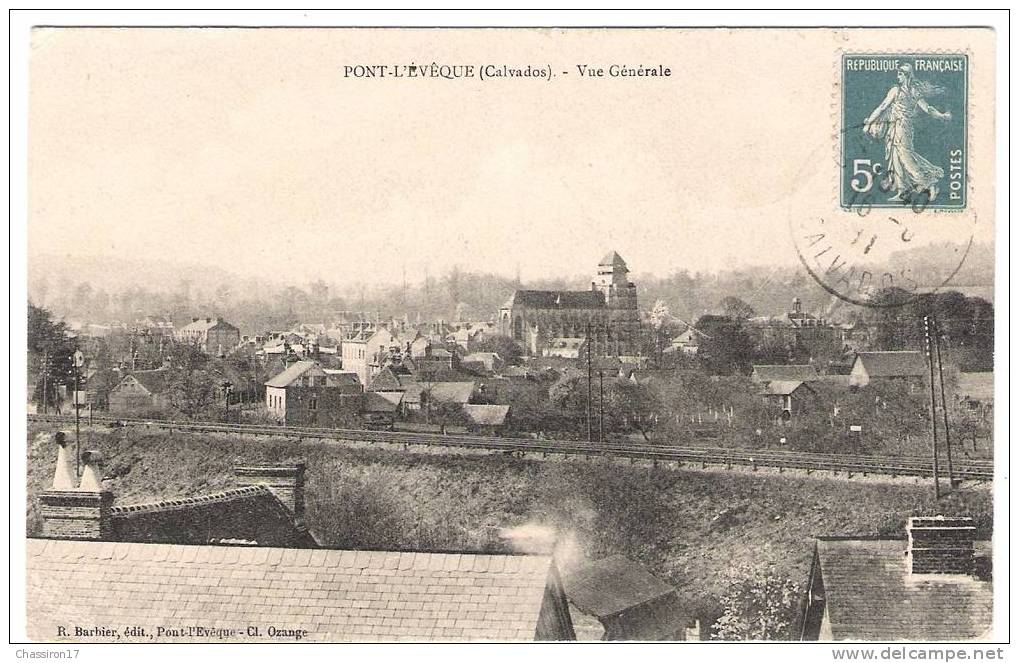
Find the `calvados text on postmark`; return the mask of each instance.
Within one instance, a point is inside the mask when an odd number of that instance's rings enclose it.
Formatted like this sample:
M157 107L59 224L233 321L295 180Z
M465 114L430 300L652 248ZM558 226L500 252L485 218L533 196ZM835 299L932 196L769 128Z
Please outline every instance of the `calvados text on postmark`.
M967 205L968 57L964 54L907 53L903 54L848 54L842 54L841 144L840 177L841 204L842 208L911 208L916 212L927 210L962 210Z

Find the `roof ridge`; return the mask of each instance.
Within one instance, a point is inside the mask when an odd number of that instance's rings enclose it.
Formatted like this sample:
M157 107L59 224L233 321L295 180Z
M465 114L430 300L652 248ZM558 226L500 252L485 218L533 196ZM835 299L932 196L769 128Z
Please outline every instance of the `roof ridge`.
M196 505L218 503L252 495L264 493L272 494L271 490L265 485L255 485L229 489L215 493L190 497L162 500L129 505L117 505L110 508L111 515L127 515L144 512L148 513L160 511L168 511L189 508Z

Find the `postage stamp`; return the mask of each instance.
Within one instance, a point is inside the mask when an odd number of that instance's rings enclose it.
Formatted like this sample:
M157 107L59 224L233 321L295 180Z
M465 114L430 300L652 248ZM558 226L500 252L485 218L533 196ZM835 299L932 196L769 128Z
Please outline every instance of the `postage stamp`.
M915 212L927 209L964 209L967 203L968 57L964 54L862 54L842 54L842 69L840 190L842 207L895 208L912 207Z

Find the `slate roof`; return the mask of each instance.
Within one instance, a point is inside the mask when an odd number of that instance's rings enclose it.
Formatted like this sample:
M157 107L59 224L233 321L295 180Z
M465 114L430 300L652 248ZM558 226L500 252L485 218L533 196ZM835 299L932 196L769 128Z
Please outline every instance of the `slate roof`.
M316 362L308 360L302 360L293 364L267 382L265 386L284 388L291 385L292 383L310 370L317 368L316 375L324 375L325 373Z
M787 380L810 381L819 379L819 375L815 368L809 365L754 365L752 375L753 379L759 382L766 382L774 380Z
M403 392L377 392L369 391L364 393L364 410L368 412L380 413L384 414L396 412L403 399Z
M582 612L596 617L605 625L606 639L623 640L645 640L676 639L684 624L684 618L675 588L663 582L642 568L639 564L620 555L615 555L597 561L579 564L562 573L563 586L569 603Z
M520 306L535 309L593 309L606 307L604 295L601 291L554 291L532 290L517 290L508 304L512 306Z
M902 640L921 641L970 640L985 636L992 623L992 582L963 576L912 576L909 572L905 540L818 539L817 556L833 638L839 640L893 641ZM989 542L977 542L977 550L989 555Z
M399 391L406 390L413 382L412 376L404 370L399 370L391 366L387 366L372 378L369 388L370 391Z
M763 388L761 393L764 395L779 395L784 396L793 394L798 389L805 383L797 380L775 380L767 383Z
M149 393L154 395L163 393L167 389L171 374L170 370L163 368L150 370L139 370L131 372L129 375L139 382Z
M619 266L626 267L626 263L616 251L611 251L603 257L599 263L599 266Z
M262 640L269 640L268 626L307 630L303 641L483 640L534 640L546 585L554 569L550 556L531 556L293 549L28 539L26 594L29 638L50 641L58 638L56 625L138 625L154 635L158 626L200 625L204 627L238 629L240 634L224 641L258 640L243 636L247 625L260 627ZM186 636L166 640L215 641L207 636Z
M489 370L493 369L496 364L501 362L502 360L498 353L492 352L474 352L463 357L461 361L464 364L476 363L477 364L482 364Z
M637 564L620 554L596 561L577 565L562 572L562 581L568 600L584 612L602 618L615 615L629 608L666 594L675 592L675 589L644 570Z
M351 386L360 384L360 380L357 373L350 372L339 369L330 369L322 368L327 377L327 384L330 386Z
M857 356L857 361L861 362L868 375L872 378L879 377L916 377L923 376L928 370L922 353L918 351L881 351L879 352L860 352Z
M510 405L466 404L463 407L465 413L473 424L487 426L500 426L504 424L510 408Z
M436 382L421 384L423 392L426 392L433 401L466 404L474 392L475 386L475 382Z

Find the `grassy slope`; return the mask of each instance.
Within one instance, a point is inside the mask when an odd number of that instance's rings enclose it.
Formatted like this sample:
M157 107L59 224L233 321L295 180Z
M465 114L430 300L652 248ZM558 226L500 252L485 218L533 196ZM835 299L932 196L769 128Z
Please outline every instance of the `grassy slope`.
M327 545L346 548L499 549L498 528L526 523L549 524L572 534L581 550L595 557L619 552L644 563L651 571L675 584L690 602L709 610L727 583L730 570L771 566L799 583L805 583L813 542L816 535L892 535L901 533L906 516L915 513L969 514L975 516L984 535L990 535L991 496L985 488L967 488L943 500L935 510L929 484L847 482L831 478L765 474L657 470L595 461L545 462L494 455L446 455L293 443L162 433L128 431L94 432L90 447L104 450L109 485L119 503L209 492L230 487L229 469L236 461L274 461L303 458L308 462L306 522ZM44 428L29 426L28 532L37 535L40 526L35 496L48 486L56 456L47 436L36 436Z

